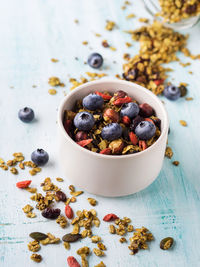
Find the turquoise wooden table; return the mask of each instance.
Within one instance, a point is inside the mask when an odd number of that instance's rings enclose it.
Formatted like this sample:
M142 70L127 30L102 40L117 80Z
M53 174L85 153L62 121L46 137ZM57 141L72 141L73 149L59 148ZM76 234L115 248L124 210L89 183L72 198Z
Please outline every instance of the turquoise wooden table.
M0 157L10 160L13 152L22 151L29 161L31 152L37 148L44 148L50 154L50 162L40 173L31 178L34 186L38 187L45 177L51 177L56 184L56 177L63 177L64 182L58 184L66 191L70 182L67 177L62 176L62 172L57 161L56 124L57 108L65 93L69 91L70 85L68 81L70 77L78 78L87 71L92 71L84 62L91 51L100 52L105 58L104 71L111 77L122 72L123 55L126 51L134 55L138 52L138 43L134 42L131 48L125 47L125 42L132 42L130 37L122 30L135 29L140 26L138 17L149 17L139 0L135 1L126 10L122 10L123 0L87 0L81 1L67 0L31 0L1 1L0 30L0 90L1 94L0 101ZM119 236L108 234L108 225L104 222L94 233L101 235L107 247L106 256L102 259L108 267L126 267L137 266L141 267L168 266L172 267L199 266L200 258L199 248L200 232L200 166L199 162L200 148L199 135L200 125L199 121L200 107L199 103L200 93L199 79L200 61L192 61L180 55L182 62L192 62L191 66L184 68L177 63L168 64L176 70L170 74L175 84L182 82L188 83L188 96L194 97L194 101L187 101L183 99L173 102L165 100L165 104L169 114L171 132L169 136L169 144L173 149L174 153L173 160L179 160L181 164L177 167L172 164L172 160L165 159L161 173L154 183L142 192L124 198L111 198L95 197L98 201L97 211L99 218L112 211L122 217L127 216L131 218L135 227L147 226L155 236L155 241L151 242L149 251L142 251L134 256L129 255L129 251L126 244L119 244ZM26 217L21 208L28 204L35 204L29 199L31 193L16 188L15 182L30 178L28 171L21 171L16 177L8 171L0 170L0 267L37 266L30 259L31 252L27 248L27 243L30 242L29 233L34 231L49 232L61 237L72 228L62 229L54 222L50 222L43 218L38 210L36 210L37 217L32 219ZM71 246L71 251L65 250L62 244L56 245L43 246L39 252L43 257L43 261L38 266L67 266L66 258L70 255L76 256L76 249L85 245L93 249L90 239L85 239ZM193 29L183 31L190 32L188 46L194 54L200 53L200 25L196 25ZM28 105L34 109L37 119L31 124L25 124L18 120L17 115L18 109ZM50 87L47 82L50 76L58 76L67 86L59 89L55 96L47 94ZM160 240L167 236L171 236L177 241L172 251L162 251L159 247ZM74 210L91 208L86 199L91 195L85 192L73 206ZM108 33L104 29L107 18L117 23L118 29ZM107 39L118 50L114 52L101 46L102 39ZM101 261L93 253L89 258L90 266L94 266ZM125 16L131 13L138 15L135 19L126 20ZM188 127L182 127L178 122L182 119L188 121ZM59 63L52 63L50 58L59 58ZM94 33L102 33L102 38L97 38ZM82 45L82 41L89 41L87 46ZM75 18L79 20L79 24L74 23ZM187 73L192 70L193 76Z

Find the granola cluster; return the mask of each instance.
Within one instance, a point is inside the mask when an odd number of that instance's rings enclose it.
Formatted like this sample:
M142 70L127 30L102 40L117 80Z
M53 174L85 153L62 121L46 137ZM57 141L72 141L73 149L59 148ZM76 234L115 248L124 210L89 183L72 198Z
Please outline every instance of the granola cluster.
M131 34L133 41L140 41L140 47L139 54L129 59L129 61L123 65L123 71L124 69L123 78L126 80L137 83L145 87L150 90L157 95L162 93L164 89L164 81L166 80L168 71L172 71L172 69L164 67L162 64L169 63L173 61L180 61L177 55L177 52L182 52L184 55L194 59L200 58L200 55L194 56L190 52L186 47L188 36L174 31L173 29L166 27L161 23L155 20L152 24L142 27L134 31L127 31Z
M198 0L167 0L169 1L163 0L159 0L159 1L161 8L161 13L160 11L157 15L163 17L165 22L174 23L178 22L184 19L190 18L192 16L196 16L200 14L200 1Z

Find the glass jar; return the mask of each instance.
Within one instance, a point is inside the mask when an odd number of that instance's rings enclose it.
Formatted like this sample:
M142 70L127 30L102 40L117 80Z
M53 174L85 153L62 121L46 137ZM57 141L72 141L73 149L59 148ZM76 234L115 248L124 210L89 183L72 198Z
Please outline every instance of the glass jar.
M192 16L186 19L181 20L180 22L172 23L164 23L165 26L172 28L176 30L181 29L185 29L193 27L199 21L200 17L200 15L196 16ZM160 16L156 16L156 14L161 12L161 7L159 1L160 0L143 0L144 6L148 13L156 19L162 22L163 20L164 19ZM169 0L165 0L167 1Z

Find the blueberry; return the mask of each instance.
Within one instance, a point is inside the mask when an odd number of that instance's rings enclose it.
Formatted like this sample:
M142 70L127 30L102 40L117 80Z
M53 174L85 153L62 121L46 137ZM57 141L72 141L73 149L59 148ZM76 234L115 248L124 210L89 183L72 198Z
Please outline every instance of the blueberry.
M49 156L47 152L42 149L39 149L35 150L33 153L32 151L31 158L31 159L36 165L41 166L45 165L48 161L49 160Z
M88 61L87 61L90 67L97 69L101 67L103 63L103 58L100 54L96 53L93 53L88 57Z
M122 134L122 127L117 123L112 123L110 124L106 125L108 126L103 127L101 134L102 138L110 141L120 138Z
M97 109L101 109L103 105L104 101L102 97L96 94L92 93L84 97L82 103L83 103L83 107L89 110L93 111Z
M81 112L77 113L74 119L74 123L75 127L82 131L87 131L91 130L95 123L95 121L93 115L91 113L83 111L84 112Z
M120 114L123 118L123 116L128 116L129 118L133 118L137 116L139 112L139 108L137 104L133 102L128 103L124 104L121 110Z
M154 136L156 131L156 128L154 124L148 121L141 121L137 126L135 129L135 133L139 139L144 140L148 140Z
M31 108L27 107L24 108L19 110L18 115L19 119L24 122L26 123L31 122L34 118L34 112Z
M163 91L164 96L170 100L177 100L181 95L180 89L177 87L172 85L168 85L170 86L165 87L164 92Z

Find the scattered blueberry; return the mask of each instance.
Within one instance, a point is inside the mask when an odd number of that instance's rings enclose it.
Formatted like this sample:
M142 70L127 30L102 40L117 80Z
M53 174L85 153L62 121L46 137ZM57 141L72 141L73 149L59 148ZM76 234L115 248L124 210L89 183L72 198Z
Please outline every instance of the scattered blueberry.
M32 151L31 158L31 159L36 165L41 166L45 165L48 161L49 160L49 156L47 152L42 149L39 149L35 150L33 153Z
M27 107L24 108L19 110L18 115L19 119L24 122L26 123L31 122L34 118L34 112L31 108Z
M109 124L104 127L103 128L101 134L102 138L107 140L110 141L120 138L122 134L122 127L117 123L113 123Z
M97 69L101 67L103 63L103 58L100 54L96 53L92 53L88 58L88 63L90 67L95 68Z
M139 112L139 107L136 103L132 102L124 104L121 110L120 114L123 118L123 116L128 116L129 118L133 118L137 116Z
M156 128L154 124L148 121L141 121L137 126L135 129L135 133L138 137L139 139L144 140L148 140L154 136L156 131Z
M172 85L168 85L170 86L165 87L164 92L163 91L164 96L170 100L177 100L181 95L180 89L177 87Z
M91 130L95 123L95 121L93 115L91 113L83 111L84 112L81 112L77 113L74 119L74 123L75 127L82 131L87 131Z
M101 109L103 105L104 101L102 97L96 94L92 93L83 98L83 107L89 110L93 111L97 109Z

